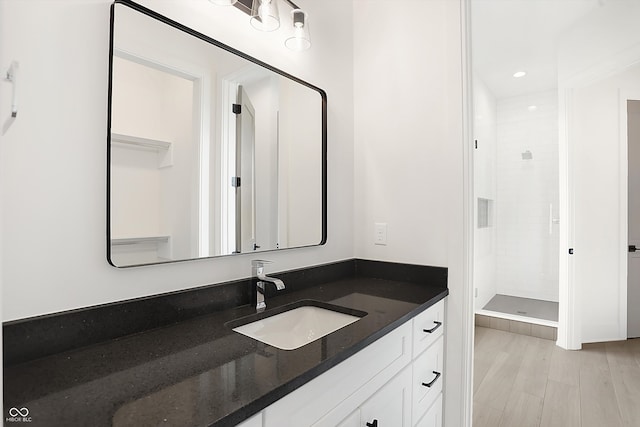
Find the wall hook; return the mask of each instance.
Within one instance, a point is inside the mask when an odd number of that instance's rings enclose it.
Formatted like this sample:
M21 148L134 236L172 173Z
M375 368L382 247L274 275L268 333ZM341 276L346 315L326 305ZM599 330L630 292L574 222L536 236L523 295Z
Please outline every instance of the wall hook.
M11 82L13 86L12 93L11 117L17 117L18 110L17 91L17 77L19 65L18 61L12 61L10 66L6 73L5 81Z

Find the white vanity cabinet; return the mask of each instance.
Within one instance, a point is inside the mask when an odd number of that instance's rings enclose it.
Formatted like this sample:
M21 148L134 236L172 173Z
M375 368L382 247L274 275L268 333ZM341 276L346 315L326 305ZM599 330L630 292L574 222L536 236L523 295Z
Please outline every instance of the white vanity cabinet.
M398 427L442 427L443 339L444 299L430 308L316 378L264 409L262 413L243 423L241 427Z

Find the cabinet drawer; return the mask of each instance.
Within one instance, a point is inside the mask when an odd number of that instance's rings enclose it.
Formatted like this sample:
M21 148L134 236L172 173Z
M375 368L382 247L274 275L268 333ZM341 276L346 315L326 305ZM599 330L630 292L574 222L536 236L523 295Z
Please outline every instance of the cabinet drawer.
M413 386L412 409L413 420L418 420L431 406L441 393L442 389L443 379L442 375L443 371L443 338L441 337L430 347L413 362Z
M413 320L413 350L412 357L415 358L439 338L443 335L444 325L444 300L441 300L417 316Z
M427 412L415 425L415 427L442 427L442 394L440 394L429 410Z

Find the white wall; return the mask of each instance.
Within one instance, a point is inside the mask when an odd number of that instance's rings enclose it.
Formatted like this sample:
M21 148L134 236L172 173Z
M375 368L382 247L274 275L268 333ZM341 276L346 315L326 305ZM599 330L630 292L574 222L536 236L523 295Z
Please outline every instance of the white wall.
M558 302L558 224L549 225L550 218L549 211L551 206L554 218L558 218L558 107L556 90L500 99L497 103L497 184L496 222L497 238L497 293L502 294ZM532 153L532 160L523 160L521 154L528 150ZM536 106L535 111L529 111L529 106Z
M444 36L448 22L444 20L446 1L417 2L411 1L402 2L385 0L356 1L355 29L355 93L356 255L364 258L447 266L446 244L448 237L447 225L451 214L446 202L452 185L447 178L451 175L450 164L444 161L449 153L449 129L445 126L448 112L442 105L451 95L447 73L448 50ZM388 224L388 245L373 245L374 223ZM429 40L431 43L420 43L416 40Z
M474 128L474 139L479 145L473 150L474 160L474 261L473 282L477 293L474 300L475 311L482 309L486 304L497 292L496 271L496 217L495 212L497 203L496 176L496 141L497 135L496 101L493 95L478 75L474 74L473 78ZM493 207L489 227L479 228L477 224L478 212L478 197L493 201Z
M115 269L106 262L106 136L109 24L109 0L24 1L6 0L2 4L0 66L5 67L14 59L21 62L20 115L2 137L0 145L0 181L10 183L2 188L3 212L3 246L12 250L3 252L2 288L3 320L10 320L181 289L244 277L250 274L250 255L127 269ZM353 257L353 188L343 183L353 181L352 13L343 0L303 3L313 18L313 49L300 53L289 52L282 44L282 34L258 34L253 32L243 15L239 24L231 9L217 8L207 1L146 1L142 4L289 72L326 90L329 98L329 221L328 240L326 246L270 253L260 255L275 262L272 272ZM8 102L2 102L0 122L4 123L8 112Z
M465 354L463 315L465 308L463 281L463 191L461 7L460 2L445 0L423 1L399 0L355 0L354 4L355 182L355 255L360 258L449 267L449 296L447 305L446 382L445 421L448 426L463 426L462 388ZM388 223L388 242L386 246L373 245L374 226L376 222Z

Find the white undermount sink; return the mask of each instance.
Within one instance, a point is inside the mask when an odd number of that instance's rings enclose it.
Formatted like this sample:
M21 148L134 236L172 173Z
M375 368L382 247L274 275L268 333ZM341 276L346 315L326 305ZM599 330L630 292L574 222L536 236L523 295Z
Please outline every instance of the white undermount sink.
M341 328L359 320L361 316L352 315L312 305L305 305L240 326L232 329L237 332L272 346L285 350L291 350L296 349L327 335Z

